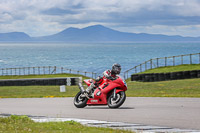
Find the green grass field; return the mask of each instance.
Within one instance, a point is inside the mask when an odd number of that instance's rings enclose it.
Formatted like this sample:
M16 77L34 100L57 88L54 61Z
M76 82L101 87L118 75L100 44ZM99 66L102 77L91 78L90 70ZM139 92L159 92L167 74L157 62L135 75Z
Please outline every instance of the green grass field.
M66 92L60 92L60 86L3 86L5 87L0 87L0 98L32 98L34 97L43 98L41 97L45 98L62 97L74 97L78 91L79 91L78 86L66 86Z
M145 97L200 97L200 79L192 79L176 80L157 82L131 82L129 78L128 81L127 79L129 89L127 93L127 96L134 97L140 97L138 96ZM174 66L162 67L148 70L144 72L139 73L139 74L146 73L163 73L174 72L183 71L200 70L200 64L194 64L190 65L187 64L183 65Z
M26 116L9 116L11 117L1 118L0 116L0 133L29 133L27 132L36 133L94 133L92 132L99 133L133 133L130 131L120 130L116 130L109 128L102 128L90 127L84 126L79 123L73 121L59 122L48 122L40 123L32 121L31 119Z
M175 80L170 81L154 82L133 82L129 81L128 83L128 87L127 96L132 97L200 97L200 80L199 78L197 79L193 79Z

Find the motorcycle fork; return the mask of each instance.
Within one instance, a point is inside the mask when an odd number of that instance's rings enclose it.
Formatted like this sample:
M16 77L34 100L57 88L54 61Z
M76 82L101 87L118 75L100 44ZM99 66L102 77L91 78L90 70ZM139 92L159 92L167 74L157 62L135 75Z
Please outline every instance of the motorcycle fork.
M113 96L113 100L116 100L117 99L116 94L116 87L113 92L114 93Z

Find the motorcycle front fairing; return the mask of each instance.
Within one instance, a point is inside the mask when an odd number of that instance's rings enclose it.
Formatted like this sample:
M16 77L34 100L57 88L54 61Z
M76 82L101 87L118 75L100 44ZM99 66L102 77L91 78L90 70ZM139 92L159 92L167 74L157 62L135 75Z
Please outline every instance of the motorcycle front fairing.
M127 89L127 88L122 79L120 77L115 80L112 80L104 79L100 86L94 91L94 98L90 98L87 102L88 105L107 105L107 96L109 93L110 92L116 88L118 89L116 89L116 93L117 93L121 91L126 91Z
M109 80L106 85L107 86L102 88L102 93L108 94L106 93L108 93L115 88L118 88L115 90L120 90L115 92L117 93L121 91L126 91L127 89L127 87L125 83L124 84L125 80L124 82L119 76L116 80Z

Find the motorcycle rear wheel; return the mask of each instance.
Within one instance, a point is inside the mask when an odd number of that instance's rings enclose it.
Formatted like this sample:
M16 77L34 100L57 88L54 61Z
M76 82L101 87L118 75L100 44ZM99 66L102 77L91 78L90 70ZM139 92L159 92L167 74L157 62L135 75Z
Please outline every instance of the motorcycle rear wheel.
M78 92L76 96L74 98L74 105L78 108L85 108L83 107L87 106L87 101L89 100L85 97L81 97L81 92Z
M116 99L113 98L113 94L109 96L108 100L108 104L109 108L119 108L124 102L126 98L126 95L124 91L120 91L122 92L118 92L116 95Z

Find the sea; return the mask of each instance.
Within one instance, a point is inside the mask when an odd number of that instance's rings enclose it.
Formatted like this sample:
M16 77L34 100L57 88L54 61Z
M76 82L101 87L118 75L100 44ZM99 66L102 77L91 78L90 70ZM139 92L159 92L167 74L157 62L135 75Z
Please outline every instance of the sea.
M75 70L81 71L102 73L105 69L111 69L112 63L117 63L121 64L123 72L131 68L152 58L156 58L188 54L196 53L200 53L200 42L146 42L128 42L96 43L64 43L59 42L49 43L45 42L39 43L29 43L25 42L21 43L6 43L0 42L0 68L11 68L28 67L49 66L53 66L62 67Z

